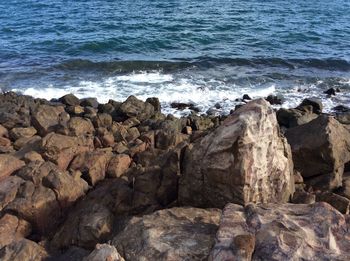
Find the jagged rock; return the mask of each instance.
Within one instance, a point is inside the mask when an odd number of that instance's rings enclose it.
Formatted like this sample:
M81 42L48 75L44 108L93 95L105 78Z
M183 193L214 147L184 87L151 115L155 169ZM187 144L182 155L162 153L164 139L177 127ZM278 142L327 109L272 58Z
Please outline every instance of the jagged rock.
M131 163L131 159L128 155L124 154L120 154L112 157L108 165L107 172L108 177L115 178L122 176L128 169Z
M71 94L67 94L65 95L60 98L59 99L60 102L68 106L75 106L80 104L80 101L79 100L75 95Z
M304 178L304 182L316 188L333 189L341 186L344 164L350 161L350 133L338 122L334 118L324 115L322 115L314 120L306 124L293 128L287 130L285 134L292 149L294 165L296 170L298 170Z
M214 209L207 210L192 208L173 208L155 212L155 213L141 217L132 217L124 229L118 234L114 238L111 244L115 246L120 254L127 260L205 260L207 257L214 242L214 238L220 218L220 210Z
M4 137L0 137L0 146L6 148L7 148L11 146L11 141L8 139Z
M50 133L42 139L42 150L44 151L43 155L45 159L49 160L57 164L61 170L65 170L73 158L75 156L82 152L91 151L93 148L93 139L81 136L77 137L71 137L54 133Z
M23 239L19 241L16 241L6 246L0 250L0 260L5 261L14 261L33 260L38 261L45 260L48 256L47 252L45 250L42 246L40 246L34 242L26 239Z
M32 119L32 123L33 125L41 136L45 136L48 133L55 130L60 123L60 114L64 112L65 112L64 108L65 107L61 106L40 105L34 113L33 112Z
M244 100L252 100L252 99L248 94L244 94L242 98Z
M5 154L0 154L0 181L9 176L14 172L19 169L23 167L25 164L24 162L20 160L13 156Z
M88 256L86 258L85 257L83 261L104 261L102 260L111 261L125 261L124 258L121 257L115 247L107 244L97 244L94 251Z
M99 181L103 180L105 177L107 166L112 155L111 154L101 150L97 150L92 152L85 152L78 155L73 160L70 165L70 169L75 170L80 170L83 174L83 178L91 185L95 185Z
M233 204L228 204L224 209L219 228L216 237L215 245L211 252L209 260L326 260L349 260L350 256L350 236L348 219L328 204L321 202L307 205L301 204L265 204L259 205L249 204L244 207Z
M129 96L126 101L121 104L119 108L119 112L124 116L128 117L128 118L132 117L136 117L138 120L142 121L147 119L154 115L154 107L150 103L141 101L134 96Z
M10 214L5 214L0 220L0 249L9 244L15 241L17 241L25 237L30 235L31 231L31 225L26 221Z
M93 125L89 119L85 119L80 117L72 117L68 122L67 126L70 134L74 136L79 136L89 134L93 134L95 130Z
M245 204L249 202L287 202L294 191L293 166L290 148L285 138L281 135L273 109L265 100L259 99L248 103L236 111L225 120L221 126L188 148L185 154L183 162L183 172L180 177L179 188L179 200L181 204L204 207L217 207L222 208L227 202L234 202L240 204Z
M10 134L11 139L16 140L17 140L24 137L26 138L30 138L34 136L37 132L35 128L33 127L28 127L26 128L14 128L10 131L9 135Z

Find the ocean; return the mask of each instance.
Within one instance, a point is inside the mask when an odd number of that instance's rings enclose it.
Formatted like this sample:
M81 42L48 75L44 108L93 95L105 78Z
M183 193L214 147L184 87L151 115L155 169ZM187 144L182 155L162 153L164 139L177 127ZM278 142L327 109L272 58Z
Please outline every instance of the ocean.
M304 97L317 97L323 100L326 112L338 105L350 105L350 0L326 0L293 0L289 1L275 0L260 1L256 0L239 1L235 0L132 0L117 1L107 0L0 0L0 87L2 91L15 91L32 96L50 99L59 97L70 92L80 97L97 97L100 102L106 102L110 99L121 101L133 94L142 99L154 96L159 97L165 113L181 114L189 111L177 112L170 107L171 102L193 103L204 113L218 103L216 113L228 113L245 93L253 98L264 97L271 94L283 97L283 107L295 107ZM322 92L332 87L342 90L337 96L329 97Z

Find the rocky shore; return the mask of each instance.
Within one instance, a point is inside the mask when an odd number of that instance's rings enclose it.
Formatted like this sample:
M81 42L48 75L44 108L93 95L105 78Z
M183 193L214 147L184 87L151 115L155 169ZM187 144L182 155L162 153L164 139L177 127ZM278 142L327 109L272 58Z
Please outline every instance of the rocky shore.
M199 116L195 113L182 118L162 114L159 100L153 97L143 101L131 96L124 102L111 101L100 105L95 98L80 99L70 94L53 101L38 99L9 92L0 95L0 260L73 260L97 261L128 260L350 260L350 112L344 109L337 115L322 114L322 103L314 99L305 99L297 108L274 110L269 103L275 99L257 99L237 108L228 116Z

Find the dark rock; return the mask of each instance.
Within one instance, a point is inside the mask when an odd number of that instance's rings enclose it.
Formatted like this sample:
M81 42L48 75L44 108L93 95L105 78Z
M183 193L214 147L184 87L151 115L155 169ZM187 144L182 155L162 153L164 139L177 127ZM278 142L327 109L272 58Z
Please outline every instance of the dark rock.
M324 94L331 95L336 95L336 90L333 88L331 88L329 89L325 91L324 90Z
M59 124L60 122L60 114L64 112L64 107L60 106L59 106L40 105L37 110L33 113L32 119L32 123L33 125L41 136L45 136L48 133L55 130Z
M277 97L279 96L272 95L268 95L270 96L267 96L266 100L272 105L281 105L283 103L281 98Z
M69 132L70 135L75 136L79 136L89 134L93 134L95 130L93 125L89 119L85 119L80 117L73 117L68 121L67 125Z
M344 164L350 160L350 133L338 122L332 117L322 115L312 121L303 125L288 129L285 134L292 149L294 165L295 169L299 171L304 178L305 183L317 188L326 189L333 189L341 186Z
M333 108L333 110L337 112L348 112L350 111L350 107L342 105L339 105Z
M245 100L252 100L252 99L248 94L244 94L242 99Z
M60 98L59 99L60 102L68 106L75 106L80 105L80 101L75 95L71 94L66 94L68 95L65 95Z
M306 98L308 99L304 99L300 105L297 108L305 106L311 105L313 109L313 113L319 114L322 113L323 108L323 104L322 104L321 100L320 100L316 98Z
M36 134L37 132L35 128L33 127L28 127L24 128L18 127L20 128L15 128L11 129L10 134L11 139L16 140L24 137L26 138L30 138Z
M157 112L161 112L161 105L159 99L155 97L150 97L152 98L147 98L146 102L150 103L154 108L154 111Z
M6 214L1 217L0 222L0 249L7 245L11 244L12 242L17 241L26 237L30 235L31 231L31 226L28 222L13 215L9 214Z
M99 104L96 98L85 98L80 100L80 105L84 107L91 107L95 109L97 109Z
M108 177L115 178L117 178L123 175L128 169L131 163L131 159L128 155L124 154L121 154L113 156L109 162L108 167L106 172L107 172Z
M6 246L0 250L0 260L5 261L13 261L34 260L45 260L48 256L47 252L45 250L42 246L40 246L34 242L26 239L21 239L23 240L16 241Z
M316 198L317 202L326 202L332 206L336 209L343 214L349 214L349 212L350 200L345 197L329 192L321 192L316 194Z
M282 108L278 110L276 114L279 125L289 128L290 128L302 125L307 123L313 120L318 117L318 114L316 114L309 110L292 109L288 109Z
M127 100L121 104L120 108L119 106L119 111L123 116L127 118L136 117L139 121L143 121L150 118L150 117L154 115L154 107L150 103L141 101L134 96L129 96Z

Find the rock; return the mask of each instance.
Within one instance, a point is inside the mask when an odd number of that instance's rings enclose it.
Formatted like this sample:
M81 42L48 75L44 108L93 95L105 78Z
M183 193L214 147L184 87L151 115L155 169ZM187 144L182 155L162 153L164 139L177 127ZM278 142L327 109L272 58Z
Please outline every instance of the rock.
M150 103L141 101L134 96L129 96L126 101L121 104L119 108L119 112L125 117L129 118L132 117L136 117L139 121L143 121L149 118L154 115L154 107Z
M14 147L19 150L14 154L17 158L23 159L26 153L35 151L39 153L40 152L41 154L41 150L42 138L39 136L36 135L30 138L21 138L17 140L14 144Z
M45 136L48 133L55 130L55 129L60 122L60 114L64 112L64 108L65 107L61 106L40 105L37 110L33 113L32 118L32 123L33 125L41 136Z
M34 151L32 151L27 153L26 153L23 158L24 161L28 164L28 163L37 161L44 162L44 160L40 154Z
M303 125L288 129L285 134L292 149L294 165L296 170L299 171L304 178L305 183L317 188L324 189L333 189L341 186L344 164L350 160L350 133L338 122L332 117L322 115L312 121Z
M242 99L245 100L252 100L252 99L248 94L244 94Z
M194 106L194 104L188 103L174 102L170 104L171 108L177 109L179 110L183 110L188 108L192 106Z
M12 202L15 198L19 188L24 181L20 178L16 176L9 176L0 182L0 211L8 205L8 203Z
M13 242L9 245L6 246L0 250L0 260L5 261L12 261L35 260L39 261L41 260L45 260L48 256L48 255L44 248L40 246L34 242L26 239L21 239L23 240Z
M80 105L84 107L91 107L96 109L96 107L97 109L99 104L96 98L85 98L80 100Z
M158 211L150 215L146 215L142 217L132 217L123 230L115 236L111 244L115 246L121 255L127 260L206 260L211 248L214 243L213 239L216 232L220 217L220 211L216 209L212 209L208 210L192 208L172 208Z
M224 209L220 224L219 229L216 235L215 245L211 252L209 260L324 260L349 260L350 256L350 240L349 225L345 216L326 203L317 203L309 205L279 204L265 204L259 205L249 204L244 207L232 204L228 204Z
M37 132L35 128L33 127L28 127L26 128L14 128L10 131L10 135L11 139L16 140L24 137L26 138L30 138L34 136Z
M95 130L93 125L89 119L85 119L80 117L72 117L68 122L67 126L69 131L70 135L75 136L79 136L89 134L93 134Z
M90 251L88 251L82 248L78 247L72 246L62 253L58 253L54 256L52 256L47 260L50 261L75 261L82 260L90 254Z
M324 90L324 94L331 95L336 95L336 90L333 88L331 88L329 89L325 91Z
M140 137L140 133L136 127L131 127L133 128L128 129L127 133L126 140L129 142L133 141Z
M182 131L184 134L191 135L192 133L192 128L189 126L185 126L187 127L184 127Z
M333 109L334 111L342 113L342 112L346 112L350 111L350 107L342 105L338 105L337 107L336 105Z
M146 101L147 102L151 104L154 108L154 111L157 112L161 112L161 105L159 99L155 97L150 97L152 98L147 98Z
M187 149L183 161L182 172L179 183L179 200L181 204L199 207L217 207L222 208L227 202L234 202L240 204L246 204L250 202L287 202L294 191L293 166L290 148L286 140L280 133L274 112L268 103L263 98L248 103L236 111L225 120L222 125Z
M83 107L79 105L74 105L76 106L70 106L66 107L66 110L69 114L79 116L83 114L84 112L84 107Z
M31 232L31 228L30 224L26 221L10 214L5 214L0 220L0 249L9 244L15 241L17 241L25 237L29 236Z
M291 202L297 204L312 204L316 202L316 195L311 193L306 192L302 190L296 190L292 197Z
M140 121L136 118L128 118L128 119L124 121L122 125L125 126L126 129L130 129L130 128L139 126L140 125Z
M20 160L13 156L5 154L0 154L0 181L9 176L14 172L19 169L23 167L25 164L24 162Z
M112 157L108 165L107 172L108 177L115 178L122 176L128 169L131 163L131 159L128 155L124 154L120 154Z
M0 137L8 137L8 131L5 127L0 124Z
M110 114L104 113L98 113L96 117L93 118L93 123L96 129L97 128L109 128L111 127L113 122L112 120L112 116Z
M83 173L83 177L89 184L94 186L97 182L103 180L105 177L107 166L111 157L111 154L100 150L97 150L92 152L84 152L80 154L72 161L70 165L70 169L74 170L78 170Z
M343 124L350 125L350 111L346 112L340 114L336 116L336 118L339 122Z
M78 106L80 103L79 99L74 95L72 94L68 94L66 95L65 95L60 98L59 99L60 102L68 106Z
M339 192L340 195L347 198L348 199L350 199L350 173L344 173L343 181L342 182L342 186ZM0 197L1 199L1 195L0 193Z
M313 109L313 113L319 114L322 113L323 108L323 104L322 104L321 100L320 100L316 98L306 98L308 99L304 99L300 105L297 107L301 107L311 105Z
M100 261L104 260L109 261L125 261L124 258L121 257L115 247L107 244L97 244L94 251L88 256L86 258L85 257L83 261Z
M91 138L87 138L82 136L76 137L71 137L54 133L50 133L42 139L42 150L44 151L43 155L45 159L49 160L57 164L61 170L65 170L73 158L80 153L93 150L93 141Z
M272 95L268 95L270 96L267 96L266 100L272 105L281 105L283 103L281 98L277 97L279 96Z
M340 212L344 214L349 214L349 212L350 200L345 197L329 192L321 192L316 194L316 201L319 202L326 202L332 206Z
M89 202L90 203L83 202L73 210L68 217L63 226L59 228L51 243L52 247L59 249L72 245L88 248L93 248L99 242L104 242L108 238L112 231L114 218L112 213L107 208L100 204Z
M0 146L6 148L7 148L11 146L11 141L9 139L2 137L0 137Z
M288 109L282 108L277 111L277 117L278 123L282 126L289 128L290 128L302 125L307 123L313 120L318 117L318 115L312 112L312 107L311 110L305 110L304 106L304 110L298 109Z

